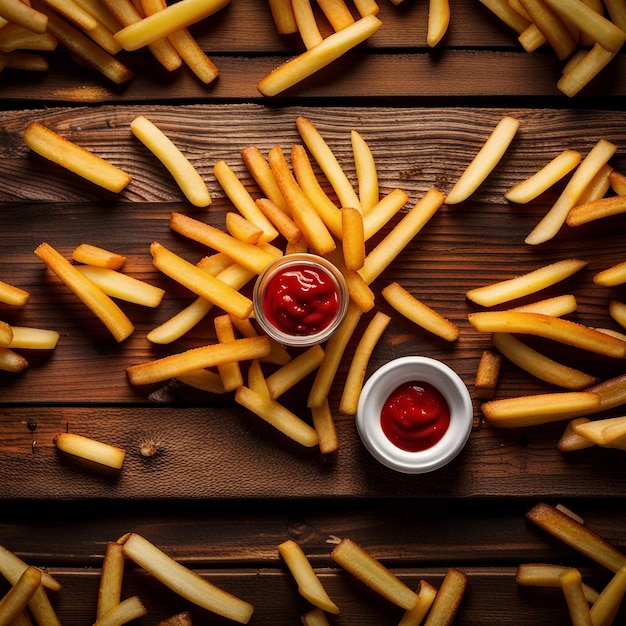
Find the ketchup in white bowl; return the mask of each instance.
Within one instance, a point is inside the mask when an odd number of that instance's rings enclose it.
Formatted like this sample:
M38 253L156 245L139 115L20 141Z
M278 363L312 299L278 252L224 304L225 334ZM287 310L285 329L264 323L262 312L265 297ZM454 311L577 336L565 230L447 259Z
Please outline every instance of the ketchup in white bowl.
M334 265L324 258L314 254L302 253L285 255L272 263L261 273L255 284L253 299L255 317L259 324L268 335L284 345L297 346L311 346L327 340L335 331L344 319L347 310L349 299L347 288L344 277Z
M445 466L459 454L469 438L473 422L473 407L468 389L456 372L442 362L427 357L411 356L398 358L387 363L372 374L363 387L357 408L356 423L359 435L366 448L378 461L394 470L405 473L426 473Z

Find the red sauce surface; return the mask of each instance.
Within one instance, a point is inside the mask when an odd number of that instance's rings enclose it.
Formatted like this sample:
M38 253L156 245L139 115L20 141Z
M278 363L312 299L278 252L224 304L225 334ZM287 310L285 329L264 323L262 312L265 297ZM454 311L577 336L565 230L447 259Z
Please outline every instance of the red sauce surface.
M303 336L313 335L327 328L336 316L339 309L339 295L332 277L324 269L303 265L293 265L275 274L268 283L264 300L262 305L263 311L269 322L284 333Z
M442 438L449 426L450 420L450 414L447 402L439 390L429 383L418 381L411 381L401 385L392 392L384 404L381 414L381 424L383 431L389 440L399 448L407 451L414 452L425 450L433 446Z

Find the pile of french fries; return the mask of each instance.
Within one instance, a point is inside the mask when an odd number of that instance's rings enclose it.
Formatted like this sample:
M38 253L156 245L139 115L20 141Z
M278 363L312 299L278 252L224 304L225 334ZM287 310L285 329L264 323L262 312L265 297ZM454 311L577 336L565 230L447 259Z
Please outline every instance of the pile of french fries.
M626 9L622 0L479 0L482 4L518 35L518 41L529 54L544 46L549 47L563 64L562 75L556 87L569 98L575 96L613 60L626 41Z
M33 71L48 71L49 63L45 53L63 47L73 56L118 85L133 79L133 71L115 56L122 50L130 51L147 47L158 62L169 71L173 71L185 64L206 85L217 78L219 70L194 39L188 27L210 16L228 4L229 0L181 0L168 6L165 0L36 0L29 2L18 0L1 0L0 5L0 70L7 67Z

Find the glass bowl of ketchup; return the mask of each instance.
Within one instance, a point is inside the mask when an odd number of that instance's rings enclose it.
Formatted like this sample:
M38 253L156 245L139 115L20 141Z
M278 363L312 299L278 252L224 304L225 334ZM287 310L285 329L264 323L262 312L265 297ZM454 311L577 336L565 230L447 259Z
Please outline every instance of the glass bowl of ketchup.
M292 253L279 258L269 264L259 276L255 284L253 296L255 318L263 330L271 337L283 345L307 347L324 342L336 331L345 317L349 302L348 290L344 276L333 264L323 257L308 253Z
M430 472L440 468L452 461L464 447L469 437L473 422L473 406L468 389L456 372L442 362L427 357L409 356L390 361L377 370L366 382L360 395L356 418L357 429L363 443L370 453L380 462L390 468L403 473L414 474Z

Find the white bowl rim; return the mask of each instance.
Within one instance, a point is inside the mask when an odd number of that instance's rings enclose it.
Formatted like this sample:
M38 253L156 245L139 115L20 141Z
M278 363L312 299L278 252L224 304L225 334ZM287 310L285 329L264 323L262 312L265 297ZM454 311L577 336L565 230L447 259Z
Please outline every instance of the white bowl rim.
M450 367L444 363L431 357L417 356L406 356L394 359L386 363L373 373L363 386L357 409L356 420L357 429L363 443L368 450L379 462L399 472L413 474L430 472L440 468L452 461L461 451L469 438L473 423L473 407L469 390L458 374ZM450 426L440 441L429 449L417 452L409 452L396 447L385 435L380 424L380 414L382 406L392 391L402 384L411 381L429 382L441 391L450 407Z

